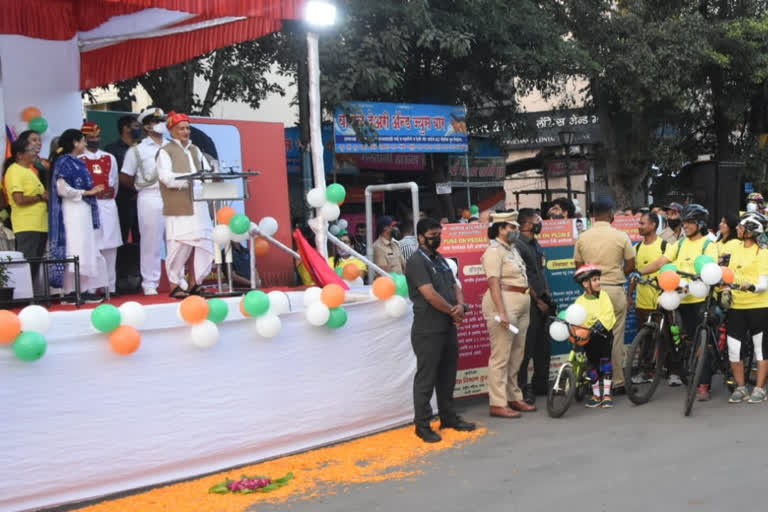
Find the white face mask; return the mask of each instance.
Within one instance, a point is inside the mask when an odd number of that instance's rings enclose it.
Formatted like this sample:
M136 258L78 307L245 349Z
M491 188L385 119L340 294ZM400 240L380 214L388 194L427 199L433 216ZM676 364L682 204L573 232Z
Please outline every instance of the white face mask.
M751 202L747 204L746 211L749 212L756 212L758 209L757 204L752 202Z
M152 126L152 131L157 134L160 135L164 135L168 132L167 131L165 123L156 123L156 124Z

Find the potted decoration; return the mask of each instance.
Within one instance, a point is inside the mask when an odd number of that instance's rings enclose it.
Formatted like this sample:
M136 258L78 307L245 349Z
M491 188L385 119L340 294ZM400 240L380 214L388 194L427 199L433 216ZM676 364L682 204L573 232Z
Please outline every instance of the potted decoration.
M8 265L11 260L10 256L0 260L0 307L6 307L11 305L14 295L14 287L7 287L10 277L8 270Z

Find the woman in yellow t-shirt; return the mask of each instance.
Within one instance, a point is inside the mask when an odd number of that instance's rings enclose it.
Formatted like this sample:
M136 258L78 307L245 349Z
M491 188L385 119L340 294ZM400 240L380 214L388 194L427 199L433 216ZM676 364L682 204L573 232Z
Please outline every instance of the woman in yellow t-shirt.
M719 261L721 265L728 266L728 259L733 247L742 243L737 234L737 227L739 223L739 216L735 213L730 213L722 217L718 226L719 234L717 242L716 242L719 255Z
M32 169L40 149L27 138L19 138L11 146L12 153L6 163L10 163L5 172L3 179L4 186L11 209L11 222L16 241L16 250L22 253L25 258L42 258L45 254L47 245L48 225L48 194L38 176ZM37 274L39 263L30 264L33 279Z

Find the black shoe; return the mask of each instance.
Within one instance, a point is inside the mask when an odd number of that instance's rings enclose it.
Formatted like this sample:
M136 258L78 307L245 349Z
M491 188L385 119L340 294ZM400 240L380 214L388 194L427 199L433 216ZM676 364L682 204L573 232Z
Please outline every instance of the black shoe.
M104 296L99 295L88 292L84 292L86 293L81 294L81 298L85 304L95 304L103 302L105 300Z
M447 428L454 429L454 430L467 432L475 430L476 424L465 421L462 418L458 417L455 420L443 422L442 420L439 428L442 430Z
M523 391L524 400L527 404L532 405L534 405L536 400L536 394L535 394L532 386L526 386Z
M415 432L417 436L427 443L436 443L442 440L441 436L438 434L428 426L415 426Z
M622 384L621 386L615 387L613 388L612 393L613 396L626 395L626 391L624 386Z
M71 305L75 305L76 303L76 296L74 292L62 296L61 300L61 304Z

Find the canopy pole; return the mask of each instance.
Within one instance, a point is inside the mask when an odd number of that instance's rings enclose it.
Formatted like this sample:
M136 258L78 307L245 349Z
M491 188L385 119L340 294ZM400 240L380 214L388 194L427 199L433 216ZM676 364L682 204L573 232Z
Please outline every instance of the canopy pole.
M309 89L310 119L310 136L314 183L314 188L319 188L325 196L326 187L321 129L321 109L319 79L320 75L319 62L318 33L310 31L307 34ZM328 259L327 238L327 231L328 225L327 220L323 217L321 208L316 208L317 225L313 226L316 241L315 246L324 259Z

